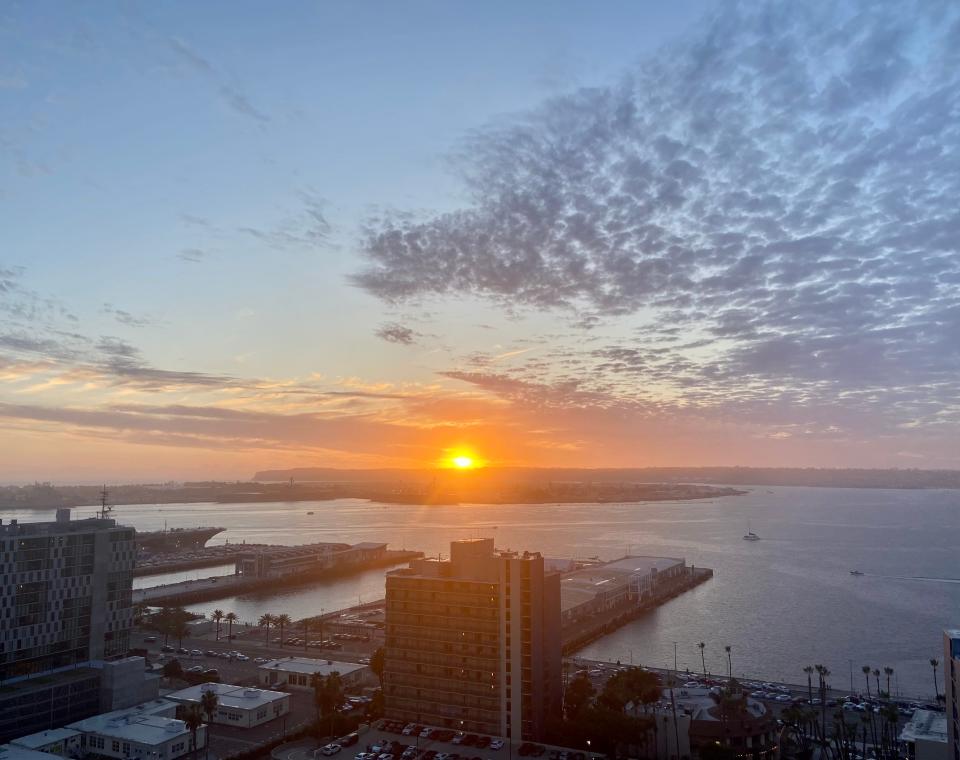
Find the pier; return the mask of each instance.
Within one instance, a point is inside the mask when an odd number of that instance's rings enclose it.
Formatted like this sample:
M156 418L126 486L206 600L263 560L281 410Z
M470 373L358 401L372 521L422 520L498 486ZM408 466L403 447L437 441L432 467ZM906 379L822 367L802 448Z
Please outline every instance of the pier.
M351 561L335 562L316 562L315 566L284 574L246 574L239 572L233 575L191 580L133 591L133 603L153 606L172 605L182 605L213 600L235 595L270 589L292 588L318 581L349 575L359 571L379 567L389 567L423 557L423 552L384 549L374 554Z

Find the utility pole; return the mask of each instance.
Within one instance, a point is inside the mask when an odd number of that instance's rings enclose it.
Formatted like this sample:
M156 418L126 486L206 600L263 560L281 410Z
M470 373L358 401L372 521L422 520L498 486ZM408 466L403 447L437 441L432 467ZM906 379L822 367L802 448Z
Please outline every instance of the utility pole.
M678 669L677 660L677 641L673 641L674 653L674 671L675 673Z

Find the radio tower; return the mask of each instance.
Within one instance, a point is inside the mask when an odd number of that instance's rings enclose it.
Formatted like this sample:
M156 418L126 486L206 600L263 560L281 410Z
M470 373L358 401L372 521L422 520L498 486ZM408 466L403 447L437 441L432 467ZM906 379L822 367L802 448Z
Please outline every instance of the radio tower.
M100 493L101 509L99 516L102 520L108 517L112 511L113 507L108 504L108 497L109 493L105 484L104 484Z

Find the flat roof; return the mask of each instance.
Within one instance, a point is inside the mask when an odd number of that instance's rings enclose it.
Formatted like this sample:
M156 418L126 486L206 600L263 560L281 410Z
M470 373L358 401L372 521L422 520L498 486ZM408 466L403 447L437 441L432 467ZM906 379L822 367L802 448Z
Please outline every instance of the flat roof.
M946 714L922 709L917 709L902 730L900 736L900 741L913 742L918 740L947 743L948 739L948 728Z
M681 558L646 556L629 556L597 566L607 570L638 574L649 574L655 569L659 572L675 566L684 564L685 560Z
M363 669L368 666L359 664L290 656L291 657L272 660L260 666L260 670L273 670L311 675L317 673L326 676L335 671L343 675L347 675Z
M260 707L290 696L286 693L263 689L218 683L205 683L192 686L166 695L165 698L178 701L186 701L199 703L205 691L212 691L217 695L219 706L243 710Z
M0 745L0 760L51 760L52 755L46 753L10 743L6 744Z
M158 745L189 732L184 721L168 717L160 714L174 712L178 703L167 700L158 699L133 707L101 714L68 724L67 728L71 728L86 733L92 733L119 739L150 745Z
M362 550L373 549L386 548L387 544L386 543L368 542L361 542L351 546L350 549L358 549Z
M33 748L42 747L55 742L61 741L80 736L81 732L71 729L62 727L43 731L16 738L10 742L27 748Z

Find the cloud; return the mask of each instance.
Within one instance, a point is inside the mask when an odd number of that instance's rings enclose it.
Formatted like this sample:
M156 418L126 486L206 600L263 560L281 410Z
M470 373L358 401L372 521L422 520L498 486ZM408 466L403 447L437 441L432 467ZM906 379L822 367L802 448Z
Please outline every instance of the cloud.
M200 263L207 255L204 250L197 248L184 248L178 252L177 257L184 261L192 263Z
M152 319L142 316L136 316L125 310L115 308L112 304L105 303L102 308L103 313L110 315L120 324L129 327L142 327L152 324Z
M385 341L395 343L406 345L414 344L421 335L412 329L396 322L382 324L375 332L376 336Z
M236 113L264 124L270 121L269 116L254 106L249 98L242 92L234 86L224 81L222 76L214 65L180 38L172 37L168 41L168 45L178 58L196 72L217 83L217 93L221 100Z
M579 352L584 387L603 386L627 395L647 383L703 409L763 409L772 404L805 404L812 420L832 402L863 426L873 414L888 430L911 420L934 426L953 420L960 397L960 182L954 159L960 152L960 72L955 51L960 8L947 3L842 2L727 4L695 32L611 85L552 98L530 113L477 130L467 141L457 162L472 203L459 210L425 217L400 214L370 220L362 243L367 265L351 281L390 304L432 297L480 296L504 308L563 312L584 328L602 320L640 322L631 340L617 340L598 352Z

